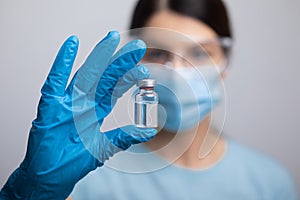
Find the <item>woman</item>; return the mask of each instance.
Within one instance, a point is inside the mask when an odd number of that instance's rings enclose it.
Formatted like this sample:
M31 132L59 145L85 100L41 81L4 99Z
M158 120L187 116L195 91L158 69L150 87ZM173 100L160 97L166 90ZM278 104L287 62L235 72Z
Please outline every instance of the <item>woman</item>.
M67 39L61 48L43 87L37 117L33 122L30 132L26 156L19 168L15 170L1 190L0 199L66 199L73 189L72 199L285 199L297 199L291 180L285 171L273 161L226 138L219 138L218 132L210 129L211 113L213 109L220 101L220 77L225 77L224 67L228 61L228 41L232 36L226 10L221 0L140 0L134 14L131 28L152 27L169 31L156 34L148 34L137 35L147 42L149 48L145 55L145 44L137 39L127 44L114 54L120 39L118 33L112 31L97 45L81 68L77 72L68 87L66 87L78 47L78 39L73 36ZM104 119L112 110L112 103L139 80L149 77L149 69L152 77L166 84L167 87L157 87L161 104L164 108L161 115L164 123L160 125L162 129L155 138L156 130L152 128L140 128L128 126L105 132L98 133ZM76 183L90 172L99 167L115 153L141 142L148 142L143 146L135 146L137 151L149 152L157 151L145 160L131 160L130 166L122 169L135 171L134 167L147 173L133 174L115 170L108 167L102 167L90 174L73 188ZM141 66L135 67L143 57L142 63L158 64L155 68ZM200 48L191 47L195 43L201 43ZM117 163L107 163L115 168ZM126 154L118 154L122 158L126 158ZM121 88L116 84L122 82ZM151 42L160 44L154 46ZM128 163L122 162L122 167ZM174 101L174 96L179 98ZM208 147L203 149L203 144Z
M196 96L192 106L194 110L200 108L199 112L192 111L185 106L185 102L180 100L178 104L182 107L181 114L172 103L175 97L168 93L167 89L157 88L161 104L165 109L167 116L163 129L151 140L138 147L134 151L151 152L155 151L156 156L152 155L145 159L127 157L123 154L114 159L122 161L109 161L105 167L90 174L76 186L71 196L73 200L80 199L296 199L296 195L291 181L285 170L270 159L258 153L244 147L229 139L219 136L218 131L210 129L211 117L210 113L215 105L200 104ZM176 52L189 52L183 49L182 44L175 46L176 39L170 39L174 33L179 33L201 43L201 47L206 51L206 56L196 51L199 61L209 56L220 71L220 76L225 78L226 69L224 69L228 62L230 46L228 42L233 38L228 15L222 0L140 0L134 12L130 29L152 27L159 28L147 30L151 38L138 35L147 43L148 49L141 63L156 63L160 65L166 65L174 69L180 68L180 72L186 73L196 66L200 70L207 65L189 61L193 60L188 53L178 54ZM151 70L151 65L148 65L154 79L161 81L174 72L170 70L166 72ZM202 155L199 159L199 151L204 144L208 146ZM196 84L192 87L201 87L200 78L198 84L195 78L193 81L185 80ZM211 102L219 103L218 97L211 95ZM183 91L174 90L176 94L180 99ZM126 161L131 164L127 167L123 167ZM169 87L176 83L166 82ZM188 80L190 76L182 76ZM208 110L200 110L206 106ZM196 123L188 123L196 119ZM207 82L209 88L210 82ZM183 80L180 84L184 84Z

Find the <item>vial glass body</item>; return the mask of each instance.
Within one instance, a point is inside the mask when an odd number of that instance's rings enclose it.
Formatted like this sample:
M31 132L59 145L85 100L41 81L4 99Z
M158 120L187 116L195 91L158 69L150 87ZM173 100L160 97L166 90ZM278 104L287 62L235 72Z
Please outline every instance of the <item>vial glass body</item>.
M152 87L140 87L140 88L139 92L135 95L135 125L138 127L150 127L154 128L158 126L158 97L157 93L154 92L154 88Z

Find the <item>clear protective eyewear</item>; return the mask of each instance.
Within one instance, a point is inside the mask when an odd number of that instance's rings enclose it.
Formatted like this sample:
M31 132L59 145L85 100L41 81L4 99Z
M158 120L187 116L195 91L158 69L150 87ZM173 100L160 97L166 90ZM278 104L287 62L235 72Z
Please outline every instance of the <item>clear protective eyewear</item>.
M195 66L199 67L207 65L216 65L221 66L225 68L227 65L230 54L230 52L232 45L232 38L220 38L216 39L199 41L192 44L179 46L181 48L172 49L168 47L164 46L159 47L156 44L155 47L151 47L147 48L146 54L143 58L143 62L151 63L155 63L165 65L171 62L175 59L180 59L184 64L184 66Z

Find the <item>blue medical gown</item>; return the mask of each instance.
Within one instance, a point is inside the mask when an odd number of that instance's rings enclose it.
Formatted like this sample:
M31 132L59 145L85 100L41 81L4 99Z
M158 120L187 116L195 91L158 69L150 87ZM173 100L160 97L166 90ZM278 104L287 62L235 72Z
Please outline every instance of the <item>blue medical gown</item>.
M293 200L297 199L296 191L292 180L286 170L273 160L255 151L241 145L231 140L227 140L227 150L223 158L215 165L203 170L193 170L187 169L173 165L168 165L161 169L150 172L134 174L117 170L108 165L98 169L87 176L76 185L71 195L72 200L173 200L188 200L192 199L217 200ZM144 164L145 162L137 160L128 162L133 168ZM157 155L155 159L150 156L151 163L163 161ZM143 145L135 146L138 151L144 152L147 151ZM112 159L121 159L120 164L125 164L121 156Z

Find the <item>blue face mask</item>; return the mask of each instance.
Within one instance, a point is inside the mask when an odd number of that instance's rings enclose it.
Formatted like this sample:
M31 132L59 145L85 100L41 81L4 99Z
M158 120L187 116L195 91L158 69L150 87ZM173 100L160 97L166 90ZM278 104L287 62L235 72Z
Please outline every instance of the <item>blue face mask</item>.
M210 113L215 106L219 103L222 98L222 91L220 73L219 69L214 66L208 66L195 68L191 67L168 68L164 68L160 67L151 71L152 78L156 79L158 83L156 90L159 96L159 103L161 107L159 110L159 123L162 128L173 133L186 131L194 127Z

